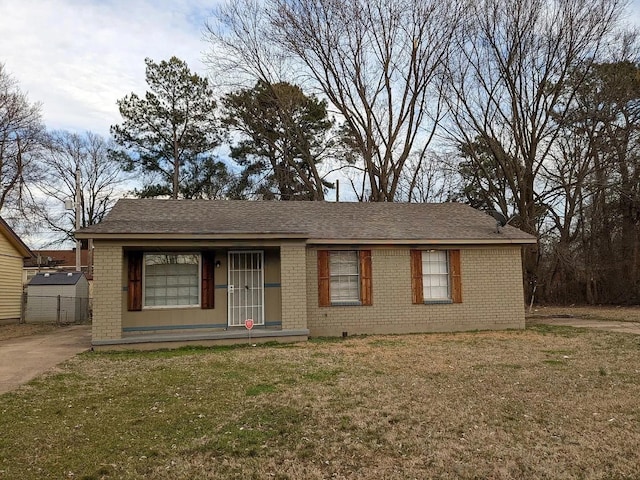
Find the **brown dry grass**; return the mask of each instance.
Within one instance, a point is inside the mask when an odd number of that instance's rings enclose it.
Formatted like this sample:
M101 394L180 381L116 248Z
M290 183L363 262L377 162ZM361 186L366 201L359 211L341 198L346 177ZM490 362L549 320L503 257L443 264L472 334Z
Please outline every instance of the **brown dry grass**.
M55 325L49 324L23 324L14 323L10 324L0 324L0 341L5 340L44 333L51 331L57 328Z
M319 341L285 347L268 346L160 352L82 355L63 365L58 373L40 379L0 399L0 478L165 479L327 479L483 478L500 479L636 478L640 461L640 417L637 406L640 395L640 337L562 327L537 326L526 331L349 338L344 341Z
M560 317L564 316L594 320L606 320L619 321L640 322L640 306L590 306L580 305L564 306L543 305L539 306L534 306L532 313L527 309L527 314L528 318L545 317Z

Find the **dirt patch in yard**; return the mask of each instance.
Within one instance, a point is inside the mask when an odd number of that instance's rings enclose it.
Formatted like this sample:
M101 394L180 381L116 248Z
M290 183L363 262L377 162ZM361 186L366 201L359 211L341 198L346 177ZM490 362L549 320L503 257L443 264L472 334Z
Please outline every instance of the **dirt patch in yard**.
M58 328L57 326L50 324L20 324L16 323L14 324L6 324L0 325L0 341L4 340L8 340L20 337L35 335L49 332Z
M527 320L534 320L537 318L582 318L590 320L624 321L631 322L640 322L640 306L584 306L534 306L532 313L527 309Z

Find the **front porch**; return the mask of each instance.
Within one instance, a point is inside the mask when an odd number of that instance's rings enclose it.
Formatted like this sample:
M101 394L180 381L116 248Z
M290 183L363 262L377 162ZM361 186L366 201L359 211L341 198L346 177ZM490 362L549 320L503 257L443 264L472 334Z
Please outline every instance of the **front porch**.
M100 349L129 348L174 348L185 345L215 345L235 343L283 342L304 341L308 338L306 307L305 243L300 241L256 242L205 242L183 243L184 242L157 242L95 243L95 268L96 290L93 321L93 346ZM175 257L188 257L192 265L199 265L189 290L192 301L185 305L163 304L158 292L177 291L175 287L157 286L158 275L149 278L151 267L147 268L148 259L156 261L162 256ZM255 319L253 329L249 332L243 325L246 318ZM231 259L241 258L241 262L234 264ZM177 280L167 275L167 282ZM134 260L139 266L132 268Z
M260 328L249 331L245 329L235 329L219 331L213 331L194 333L151 333L126 336L118 339L104 340L93 340L92 345L95 350L116 350L133 349L152 350L162 348L177 348L185 346L213 346L237 344L252 344L272 342L285 343L299 342L308 340L309 329L280 329Z

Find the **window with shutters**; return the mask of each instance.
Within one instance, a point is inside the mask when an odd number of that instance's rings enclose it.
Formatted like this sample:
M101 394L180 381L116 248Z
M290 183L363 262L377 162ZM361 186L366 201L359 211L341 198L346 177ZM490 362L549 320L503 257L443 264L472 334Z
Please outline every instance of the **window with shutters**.
M331 301L332 304L356 303L360 301L358 255L358 251L332 251L329 255L330 287Z
M372 305L372 283L371 250L318 250L318 300L319 306L324 307L334 305Z
M143 276L144 307L179 307L200 306L200 254L194 253L144 253Z
M462 303L462 290L460 268L460 250L411 250L411 262L412 296L414 304L427 303Z

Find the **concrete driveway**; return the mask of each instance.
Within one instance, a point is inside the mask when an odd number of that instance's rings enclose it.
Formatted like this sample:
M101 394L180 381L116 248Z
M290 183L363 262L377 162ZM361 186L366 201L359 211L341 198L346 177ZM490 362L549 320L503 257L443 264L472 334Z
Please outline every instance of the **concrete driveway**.
M566 318L552 317L550 318L535 318L527 319L527 325L540 324L544 324L575 327L580 328L590 328L614 332L635 334L640 335L640 323L636 322L619 321L611 320L596 320L580 318Z
M29 381L38 375L51 369L58 364L91 347L91 325L74 325L67 327L63 327L52 332L48 333L0 341L0 394L8 392Z

